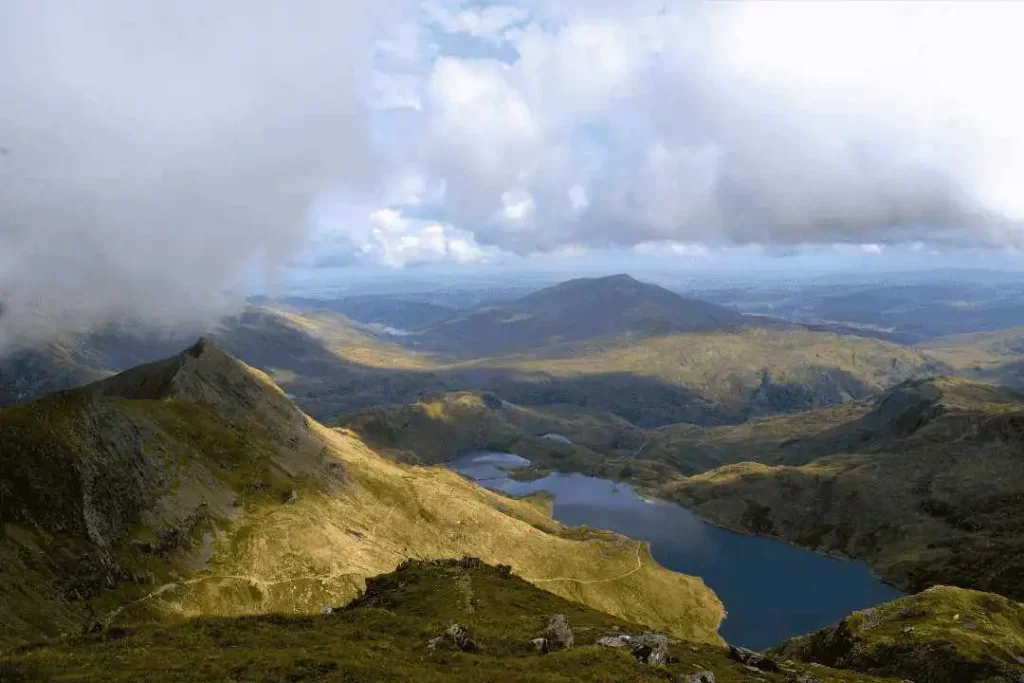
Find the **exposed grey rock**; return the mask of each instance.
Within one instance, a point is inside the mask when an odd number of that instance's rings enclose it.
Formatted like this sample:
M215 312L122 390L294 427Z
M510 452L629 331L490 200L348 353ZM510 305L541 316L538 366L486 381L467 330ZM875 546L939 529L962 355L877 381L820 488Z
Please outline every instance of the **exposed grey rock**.
M734 660L758 670L768 672L779 672L781 667L773 660L757 652L745 648L734 646L730 646L729 657Z
M663 634L649 631L631 638L631 652L638 661L654 666L660 666L668 662L668 638Z
M574 642L574 635L564 614L555 614L549 621L544 636L549 651L572 648Z
M321 614L324 615L328 615L333 614L334 610L333 606L328 605L324 606L321 610Z
M705 670L690 674L684 674L676 680L680 683L716 683L716 678L714 673Z
M536 638L531 641L531 643L537 651L539 653L543 654L549 651L548 646L548 642L546 638Z
M598 645L615 648L622 648L630 645L631 638L627 635L612 635L599 638L596 642Z
M455 648L464 652L475 652L479 649L478 645L472 637L472 633L469 628L461 624L453 623L441 634L429 640L426 646L430 649L435 649L447 642Z

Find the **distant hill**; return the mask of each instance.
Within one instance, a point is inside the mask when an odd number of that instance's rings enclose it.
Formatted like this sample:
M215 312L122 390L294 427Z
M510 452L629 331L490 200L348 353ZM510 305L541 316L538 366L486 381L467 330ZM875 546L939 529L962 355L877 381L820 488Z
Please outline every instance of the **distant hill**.
M684 332L739 329L743 316L728 309L694 299L685 298L659 286L640 282L625 274L601 278L572 280L539 291L504 305L480 309L430 327L411 340L419 347L457 354L463 357L479 357L534 350L546 346L601 338L644 337Z
M925 352L954 368L962 374L975 379L1024 389L1024 327L1018 326L1003 330L954 335L930 340L920 346Z
M4 644L156 620L277 613L316 614L326 605L342 605L360 593L366 577L389 571L406 558L442 558L469 554L514 567L517 573L555 593L630 621L640 621L698 642L716 643L722 605L700 580L665 570L653 562L643 546L609 532L565 529L550 519L545 506L488 492L448 470L402 467L378 455L352 432L330 430L309 419L265 376L204 339L178 355L85 386L0 411L0 651Z

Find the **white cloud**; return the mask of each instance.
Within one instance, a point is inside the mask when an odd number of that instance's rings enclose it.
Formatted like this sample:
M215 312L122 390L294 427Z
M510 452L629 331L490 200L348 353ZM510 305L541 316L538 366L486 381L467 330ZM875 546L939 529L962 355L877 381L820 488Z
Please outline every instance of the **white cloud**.
M323 252L395 265L429 262L473 262L500 254L629 248L694 257L725 244L760 244L775 253L803 244L846 244L851 258L896 244L974 243L1024 244L1024 94L1016 85L1024 55L1024 3L696 3L679 0L522 0L514 2L306 0L294 13L269 0L221 2L213 10L194 0L159 6L127 0L98 0L85 10L72 3L9 0L0 4L0 64L0 89L15 105L0 108L0 211L0 295L16 294L13 309L77 299L87 321L139 310L167 319L207 302L211 292L261 258L285 258L307 237L307 209L325 195L348 192L356 209L312 237ZM134 23L129 41L122 30L126 17Z
M477 245L472 235L450 225L431 221L405 218L400 211L389 209L379 209L370 214L368 230L350 232L349 236L363 258L372 262L392 267L442 262L452 262L462 264L486 262L493 254L493 250L486 250Z
M711 251L706 245L695 243L685 243L669 241L653 241L639 243L633 247L633 251L639 254L650 255L662 257L706 258L711 255Z
M560 244L629 245L652 241L785 244L844 241L854 244L921 239L1012 241L1021 238L999 215L1012 218L1024 171L1020 155L1001 152L998 137L1024 140L1015 123L1024 115L1016 89L1005 86L1024 51L1005 27L993 33L994 43L977 54L947 49L965 39L957 24L978 35L1017 16L1020 10L988 7L975 13L967 2L952 11L932 3L897 13L890 26L883 3L681 3L566 0L558 3L505 3L484 22L485 9L454 1L426 13L439 32L476 35L516 50L513 63L449 53L431 62L411 158L430 176L446 180L448 189L441 216L457 225L471 225L479 241L522 253L557 248ZM506 201L510 186L532 197L530 205ZM942 63L954 78L932 76L934 63ZM523 231L528 205L531 230Z
M511 190L502 194L502 199L503 207L501 211L501 215L506 221L513 222L518 222L523 221L531 217L535 208L535 203L533 198L528 192L521 190Z
M859 249L860 253L866 254L877 255L881 255L885 249L882 245L874 243L869 243L867 244L860 244Z

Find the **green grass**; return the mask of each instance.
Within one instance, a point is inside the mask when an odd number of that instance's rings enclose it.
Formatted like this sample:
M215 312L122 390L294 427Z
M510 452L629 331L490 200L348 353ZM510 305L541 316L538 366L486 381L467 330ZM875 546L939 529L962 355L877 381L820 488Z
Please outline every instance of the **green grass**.
M0 680L111 681L295 681L318 680L357 681L529 681L545 682L594 681L670 681L681 674L710 669L721 683L751 681L750 670L728 659L724 647L675 641L669 647L674 661L662 668L638 664L628 652L594 645L602 635L643 632L644 627L557 597L490 566L453 561L432 563L413 562L368 583L367 592L347 607L329 615L301 616L272 615L234 619L200 618L165 627L139 626L24 646L0 656ZM575 646L569 650L539 656L529 641L542 635L549 618L564 613L575 635ZM797 680L801 672L814 674L816 680L831 683L879 680L866 675L796 665L784 674L764 674L759 680L776 683ZM446 646L430 651L426 642L453 622L469 627L480 649L468 654Z

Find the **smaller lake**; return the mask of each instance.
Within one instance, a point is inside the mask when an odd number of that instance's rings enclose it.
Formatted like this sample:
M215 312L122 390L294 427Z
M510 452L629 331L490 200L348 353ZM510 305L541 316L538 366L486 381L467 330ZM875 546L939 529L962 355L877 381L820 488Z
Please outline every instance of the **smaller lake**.
M734 533L707 523L685 508L669 502L644 500L628 485L578 474L553 474L535 481L522 482L509 479L505 470L528 465L529 461L513 454L476 451L459 455L448 466L490 488L518 497L544 490L555 495L553 517L561 523L608 529L649 543L654 559L668 569L701 577L718 595L729 612L719 631L729 643L755 649L768 648L791 636L808 633L838 621L848 613L900 597L902 593L875 578L864 563L831 558L772 539Z

